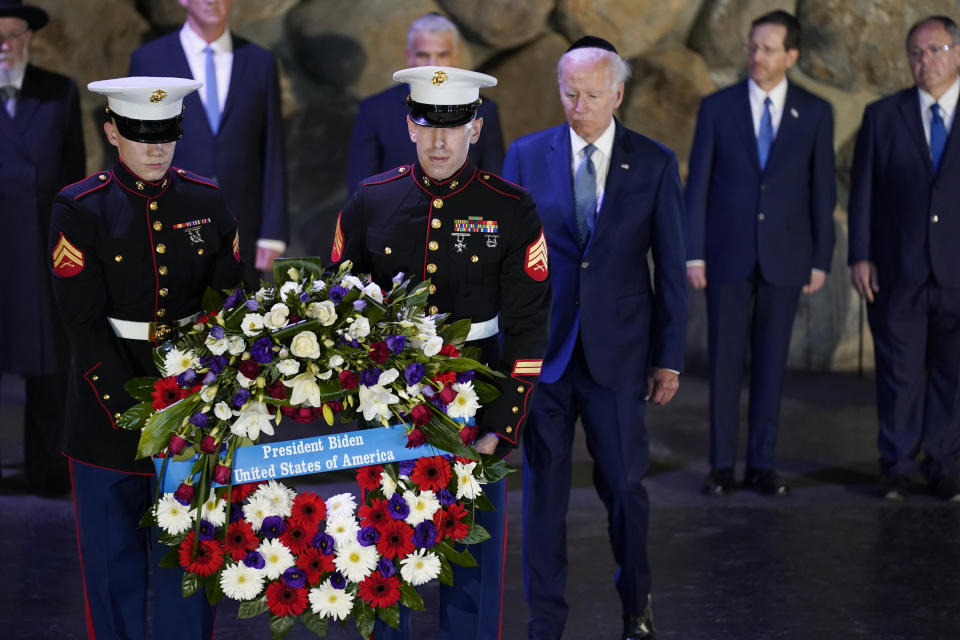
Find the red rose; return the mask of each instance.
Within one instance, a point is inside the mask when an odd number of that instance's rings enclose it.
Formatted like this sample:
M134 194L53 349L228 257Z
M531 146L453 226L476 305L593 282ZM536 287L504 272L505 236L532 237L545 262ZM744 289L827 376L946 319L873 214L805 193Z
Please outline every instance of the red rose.
M357 384L357 375L349 370L344 370L339 373L339 378L341 386L344 390L353 389Z
M433 414L430 408L424 404L415 405L411 410L411 417L415 425L420 426L428 424L433 419Z
M171 454L175 455L179 455L183 451L187 444L186 440L177 434L173 434L168 445L168 450Z
M218 464L215 468L214 475L214 480L217 484L226 485L229 481L231 473L231 467L222 464Z
M439 353L446 356L451 357L457 357L460 355L459 352L455 346L451 344L444 344Z
M371 344L369 351L369 356L371 360L377 364L383 364L389 356L390 352L386 342L382 341Z
M185 483L181 483L175 492L174 497L182 504L188 505L194 497L195 489L192 485Z
M286 387L280 379L266 387L265 390L268 396L275 399L285 400L287 398L286 391Z
M461 430L459 434L461 439L465 444L469 445L475 442L479 434L479 429L474 425L466 425Z
M256 379L260 371L260 365L252 358L248 358L248 359L241 361L238 367L238 371L248 379L252 380Z
M218 443L215 438L211 435L205 435L201 443L200 448L202 452L208 454L212 454L216 451Z
M427 442L426 435L418 428L414 428L407 436L406 448L414 448L424 444Z
M445 386L443 390L440 393L440 400L446 404L450 404L457 396L457 392L450 386Z
M288 317L287 325L288 324L294 324L300 321L300 319L298 315L294 314L291 313Z

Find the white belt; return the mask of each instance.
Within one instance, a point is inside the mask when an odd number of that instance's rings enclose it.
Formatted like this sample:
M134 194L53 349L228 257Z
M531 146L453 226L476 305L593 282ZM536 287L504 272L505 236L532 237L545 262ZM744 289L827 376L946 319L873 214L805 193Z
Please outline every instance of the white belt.
M497 315L487 321L476 323L472 323L465 341L472 341L484 339L496 335L499 331L499 315Z
M170 323L130 321L108 317L108 321L117 336L124 339L152 341L165 338L171 331L171 325L182 327L192 324L203 315L199 312L191 316Z

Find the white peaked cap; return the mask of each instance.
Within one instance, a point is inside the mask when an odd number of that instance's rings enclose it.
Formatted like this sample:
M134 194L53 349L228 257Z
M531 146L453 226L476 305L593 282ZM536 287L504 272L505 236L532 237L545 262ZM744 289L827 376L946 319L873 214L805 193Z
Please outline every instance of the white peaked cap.
M479 99L479 89L496 86L498 81L495 77L485 74L453 67L424 66L399 70L393 74L393 81L408 83L410 87L410 99L416 102L429 105L464 105L472 103Z
M117 78L92 82L86 86L90 91L107 96L110 111L115 114L127 118L138 120L164 120L180 116L182 109L182 101L185 96L202 86L201 82L191 79L168 77L149 77L142 76Z

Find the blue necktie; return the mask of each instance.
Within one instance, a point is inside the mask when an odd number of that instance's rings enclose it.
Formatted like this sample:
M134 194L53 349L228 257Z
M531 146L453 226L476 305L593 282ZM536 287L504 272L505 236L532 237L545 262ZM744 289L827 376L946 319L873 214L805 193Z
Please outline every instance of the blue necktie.
M947 139L947 134L944 122L940 114L940 109L938 104L934 103L931 107L930 144L931 155L935 172L939 172L941 162Z
M216 134L218 130L220 122L220 113L216 69L214 61L214 51L209 45L203 49L206 55L205 64L205 109L212 133Z
M770 109L772 102L770 98L766 97L764 103L764 111L761 118L759 130L757 136L757 145L759 161L761 169L764 169L767 163L773 140L773 134L772 119Z
M596 173L590 157L597 147L589 143L584 149L584 159L577 169L574 179L574 188L575 210L578 227L580 234L581 246L585 245L592 231L596 207Z

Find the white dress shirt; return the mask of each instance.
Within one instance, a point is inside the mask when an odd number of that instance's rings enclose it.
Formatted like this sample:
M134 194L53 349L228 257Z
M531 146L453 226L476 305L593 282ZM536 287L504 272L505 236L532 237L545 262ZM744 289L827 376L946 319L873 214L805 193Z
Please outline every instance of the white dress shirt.
M190 69L194 79L203 82L204 86L197 91L201 100L206 106L206 54L204 50L208 43L189 26L186 22L180 30L180 41ZM228 28L220 37L209 44L212 49L217 79L217 95L221 114L223 113L226 102L232 72L233 50L232 39Z
M605 191L605 184L609 170L616 127L614 120L611 116L610 124L593 144L595 149L590 158L595 170L597 186L597 212L601 208ZM578 168L585 158L584 148L589 144L584 140L571 128L570 132L571 148L571 175L575 176Z
M764 104L767 97L771 99L770 111L773 134L775 139L781 122L785 105L788 83L785 76L769 93L765 93L752 79L748 79L748 90L749 100L755 137L758 136L761 121L765 108Z
M958 77L946 92L941 96L939 100L935 100L927 91L918 88L921 116L926 140L929 147L932 116L931 106L936 102L940 107L939 111L948 134L950 132L956 111L957 104L960 93L960 77Z

